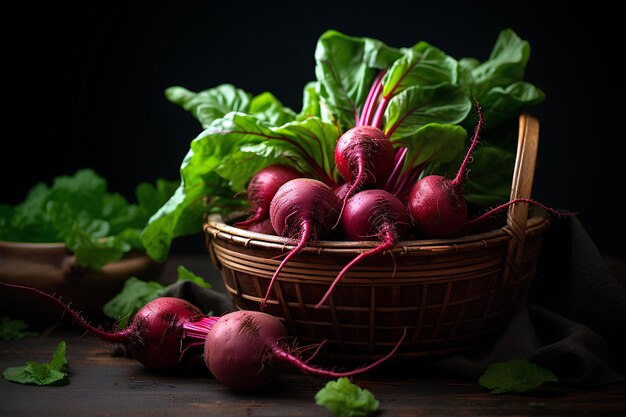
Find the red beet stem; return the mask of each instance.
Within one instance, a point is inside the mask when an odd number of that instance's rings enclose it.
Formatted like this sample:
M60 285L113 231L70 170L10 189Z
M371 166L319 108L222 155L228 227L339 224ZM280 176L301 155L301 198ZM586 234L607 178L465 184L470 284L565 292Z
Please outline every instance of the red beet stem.
M204 347L207 334L215 323L221 317L215 316L210 316L208 317L202 317L201 319L194 321L187 321L182 325L183 331L183 335L181 339L181 358L185 353L186 351L194 347L200 346Z
M366 99L361 117L356 126L371 125L372 112L382 90L382 80L387 70L383 70L378 74L374 80L371 88Z
M394 185L397 181L405 161L408 151L408 147L401 147L396 151L395 156L395 165L384 186L383 189L390 192L394 189Z

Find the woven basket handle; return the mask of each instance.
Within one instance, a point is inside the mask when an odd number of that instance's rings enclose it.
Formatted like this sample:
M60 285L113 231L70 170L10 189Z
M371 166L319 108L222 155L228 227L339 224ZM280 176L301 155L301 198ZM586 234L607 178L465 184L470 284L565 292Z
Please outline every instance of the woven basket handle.
M520 198L530 198L535 170L539 136L539 120L529 114L523 113L519 118L519 127L517 153L512 182L511 199ZM526 236L526 224L528 216L528 203L512 204L508 209L507 222L507 227L511 236L507 250L503 274L503 282L515 279L518 267L522 260Z

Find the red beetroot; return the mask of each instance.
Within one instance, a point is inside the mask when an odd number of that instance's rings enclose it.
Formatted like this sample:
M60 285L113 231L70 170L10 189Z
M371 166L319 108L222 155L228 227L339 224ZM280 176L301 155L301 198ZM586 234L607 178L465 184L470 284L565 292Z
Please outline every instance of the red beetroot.
M238 311L224 315L214 322L207 322L208 328L203 330L204 320L187 325L199 336L205 333L204 357L207 367L219 382L234 390L241 391L251 391L267 385L282 371L282 365L292 366L303 372L319 376L335 378L357 375L369 371L394 355L406 335L406 331L390 353L368 366L344 372L331 371L311 366L294 354L296 349L288 347L286 343L288 334L285 327L278 318L261 312L251 311Z
M108 342L122 344L140 363L149 368L163 370L175 368L179 363L185 349L182 343L184 336L183 325L188 322L196 321L206 317L198 308L183 299L168 297L158 298L148 303L138 311L129 326L125 329L113 333L104 331L93 327L64 303L52 295L31 287L5 283L0 283L6 286L37 293L55 302L75 319L79 325L96 336Z
M274 229L269 218L268 218L252 224L246 227L246 230L253 232L266 234L273 235L277 235Z
M306 178L298 178L285 183L278 191L272 200L270 207L270 217L272 225L278 235L298 239L296 247L290 251L273 274L265 297L260 306L264 307L275 280L286 263L294 256L302 250L311 239L322 239L330 233L332 225L338 221L340 201L330 187L317 180Z
M394 168L395 156L392 144L383 132L379 128L371 126L359 126L348 130L338 140L335 149L335 160L337 169L340 174L350 185L343 200L345 205L346 200L363 187L369 185L383 185Z
M416 229L422 237L431 238L447 238L460 234L464 227L467 219L467 206L462 187L469 160L478 141L478 134L482 125L482 114L477 103L477 108L479 119L470 147L456 175L453 180L437 175L428 175L417 181L411 190L407 204L409 213Z
M462 186L470 158L478 141L478 136L483 120L479 105L476 103L479 119L471 145L454 179L450 180L442 176L436 175L425 176L416 183L411 190L407 203L410 216L417 231L422 237L431 238L447 238L459 235L464 231L513 204L520 203L528 203L540 206L546 210L560 216L568 213L563 213L530 199L518 198L505 203L469 221L467 217L467 205L464 195Z
M362 191L356 194L347 201L341 219L343 230L347 239L352 240L379 240L379 244L373 248L358 255L342 269L316 307L324 303L331 293L336 285L345 275L351 267L365 259L390 249L394 246L397 241L404 238L409 234L411 226L410 219L405 207L400 200L387 191L376 189Z
M254 214L247 220L234 224L235 227L247 228L264 220L269 218L269 208L272 199L280 187L287 182L293 179L301 177L300 173L291 167L284 165L271 165L262 169L252 177L247 187L247 197L250 202Z

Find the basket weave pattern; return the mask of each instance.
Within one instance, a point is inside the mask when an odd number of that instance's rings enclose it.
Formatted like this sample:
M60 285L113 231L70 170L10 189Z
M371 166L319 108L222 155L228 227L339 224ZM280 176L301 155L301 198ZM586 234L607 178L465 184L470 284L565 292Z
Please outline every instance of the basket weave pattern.
M420 356L451 353L472 347L484 336L494 333L506 324L515 309L525 302L528 289L535 272L543 233L550 223L545 211L528 218L525 204L511 206L506 226L489 232L451 239L404 241L397 244L392 251L369 259L365 263L355 265L337 286L326 303L319 308L315 307L343 266L360 253L372 247L376 242L317 242L306 248L284 267L275 283L264 311L283 319L291 335L296 336L301 344L325 342L325 354L353 358L369 358L388 353L406 327L407 335L400 351L403 356ZM294 242L284 238L250 232L229 226L218 216L210 216L204 226L208 249L213 263L220 269L227 291L239 309L258 310L274 271ZM520 119L520 137L511 198L529 195L534 165L538 127L536 120L523 115Z

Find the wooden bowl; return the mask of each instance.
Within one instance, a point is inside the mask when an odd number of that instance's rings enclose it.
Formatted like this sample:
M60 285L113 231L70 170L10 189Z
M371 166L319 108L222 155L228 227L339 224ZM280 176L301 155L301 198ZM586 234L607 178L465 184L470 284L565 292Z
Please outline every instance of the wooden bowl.
M161 271L162 266L143 253L128 253L120 261L109 263L97 271L77 266L75 257L63 243L24 243L0 241L0 281L13 284L31 286L59 297L77 311L90 320L98 320L104 318L102 306L121 290L126 279L132 276L142 279L156 279ZM23 319L34 325L44 325L60 321L62 315L62 310L51 301L31 292L0 286L0 315Z

